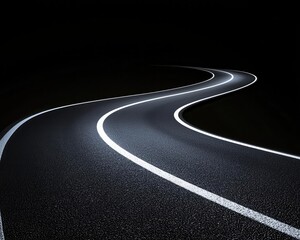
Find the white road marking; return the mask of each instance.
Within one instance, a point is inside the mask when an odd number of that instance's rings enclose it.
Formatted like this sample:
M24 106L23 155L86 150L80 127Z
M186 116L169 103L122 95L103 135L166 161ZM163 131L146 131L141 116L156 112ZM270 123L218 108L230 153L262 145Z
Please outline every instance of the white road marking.
M0 240L4 240L4 236L3 227L2 223L1 212L0 213Z
M184 180L173 175L160 169L136 156L126 150L113 141L106 133L104 129L104 123L107 118L116 112L136 105L158 100L177 96L203 90L206 89L219 86L227 83L233 79L233 75L231 73L225 72L231 75L230 79L220 84L213 85L209 87L206 87L191 91L184 92L145 100L122 106L112 110L107 113L100 118L97 124L97 130L100 136L105 143L115 151L126 158L138 165L158 176L172 183L198 195L204 198L222 206L235 212L267 226L278 231L293 237L300 239L300 230L296 228L277 220L260 213L234 202L210 192ZM256 81L256 76L254 81Z
M203 83L211 80L214 78L214 74L208 70L206 70L203 68L193 67L187 66L165 65L167 67L177 67L193 69L198 70L203 70L208 72L212 74L212 77L206 80L199 83L192 84L185 86L178 87L170 89L163 90L150 92L146 93L142 93L115 97L97 100L88 101L84 102L67 105L54 108L43 111L30 116L22 120L13 126L0 140L0 160L1 162L2 155L5 147L8 141L15 132L25 123L34 118L46 113L70 107L82 105L99 102L124 98L134 97L139 96L143 96L152 94L159 93L176 90L185 88Z
M232 92L239 90L248 86L252 84L256 81L257 77L253 75L255 77L255 81L249 84L239 88L225 92L205 98L189 103L177 109L174 113L174 117L178 123L179 122L182 125L196 132L221 140L240 145L258 150L259 150L275 154L300 160L300 156L298 156L291 154L265 148L246 143L216 135L202 130L194 127L190 125L186 122L180 117L182 111L188 107L194 104L213 98Z
M237 212L245 216L247 216L242 213L247 212L253 213L251 214L258 217L253 218L254 220L261 219L261 223L267 222L273 226L272 228L276 229L291 236L293 236L300 239L300 235L299 230L295 228L263 215L252 210L239 205L235 203L207 191L196 186L159 169L152 165L147 163L131 154L124 149L120 147L111 140L110 144L118 146L120 148L118 152L122 155L133 161L136 157L137 164L141 166L139 163L145 164L145 168L153 173L190 191L202 196L201 193L204 194L203 197L207 196L207 200L210 197L215 197L218 204L223 205L229 209L234 210L241 209ZM176 88L163 90L146 93L115 97L105 99L95 100L79 103L72 104L54 108L38 113L26 118L15 125L1 138L0 143L0 160L1 160L4 149L7 143L11 137L23 124L36 117L49 112L65 108L70 107L92 103L104 101L145 95L169 91L188 87L200 83L198 83L187 86L184 86ZM4 240L4 236L2 224L1 215L0 216L0 240ZM201 70L208 71L207 69L194 67L189 67L183 66L186 68L196 69ZM107 137L106 142L109 146L109 137ZM186 94L194 91L191 91L180 94ZM100 119L97 125L97 130L99 126ZM213 77L205 81L205 82L211 80ZM170 97L177 95L173 95L165 96ZM165 97L154 99L156 100L161 99ZM107 136L106 134L103 128L103 133ZM147 101L143 101L138 104L140 104ZM177 183L173 182L174 178ZM101 126L103 127L104 120ZM176 67L182 67L181 65ZM101 137L101 135L98 129L98 131ZM111 114L114 112L110 112Z

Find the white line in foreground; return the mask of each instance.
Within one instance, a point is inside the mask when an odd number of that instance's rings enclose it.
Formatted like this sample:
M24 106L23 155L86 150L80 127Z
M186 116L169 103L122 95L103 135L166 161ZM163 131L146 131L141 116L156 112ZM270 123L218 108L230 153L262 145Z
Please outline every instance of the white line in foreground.
M233 79L233 75L227 72L225 72L232 76L230 79L222 83L192 91L182 92L184 93L173 94L161 97L155 98L150 99L130 104L114 109L102 116L99 120L97 124L97 130L100 136L107 145L120 154L131 161L156 175L170 182L215 203L235 212L283 233L298 239L300 239L300 230L296 228L277 220L260 213L236 203L229 200L220 196L210 192L184 180L175 176L156 167L150 164L138 157L129 152L120 146L111 139L106 133L104 129L104 123L106 119L114 113L123 109L148 102L176 96L202 90L209 88L216 87L223 84L227 83ZM256 77L254 81L255 83Z
M2 223L1 212L0 213L0 240L4 240L4 236L3 227Z

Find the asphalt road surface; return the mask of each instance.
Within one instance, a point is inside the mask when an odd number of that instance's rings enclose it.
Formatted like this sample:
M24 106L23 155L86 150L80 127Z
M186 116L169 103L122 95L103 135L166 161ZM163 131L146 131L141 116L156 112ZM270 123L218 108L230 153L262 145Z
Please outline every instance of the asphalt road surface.
M193 239L300 239L300 164L299 157L242 143L211 134L195 128L183 120L180 113L192 103L223 95L254 84L257 78L252 74L234 70L199 69L199 71L210 71L211 78L201 83L164 91L96 101L71 105L49 110L32 116L21 121L10 129L2 138L0 144L0 208L1 212L0 229L0 239Z

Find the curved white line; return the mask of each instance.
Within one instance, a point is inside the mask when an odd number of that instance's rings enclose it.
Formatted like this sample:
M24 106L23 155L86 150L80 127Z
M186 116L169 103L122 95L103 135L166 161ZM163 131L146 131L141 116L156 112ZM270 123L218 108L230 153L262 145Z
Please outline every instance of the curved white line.
M48 113L53 111L76 106L93 103L111 100L140 96L144 96L152 94L160 93L165 92L172 91L176 90L190 87L195 85L202 84L214 78L214 74L207 70L206 71L213 75L212 76L212 77L206 80L199 83L190 84L190 85L173 88L164 90L148 92L149 93L142 93L123 96L114 97L110 98L89 101L62 106L50 109L37 113L26 118L22 120L16 124L11 128L7 132L1 139L0 142L0 160L1 162L2 155L5 147L8 141L15 132L24 124L30 120L43 114ZM187 66L167 65L164 66L169 67L175 67L188 68L197 70L201 69L205 70L206 69L202 68Z
M251 85L258 79L255 75L251 74L255 77L255 80L249 84L242 87L238 88L215 95L189 103L177 109L174 113L174 117L176 120L178 122L185 127L190 129L196 132L221 140L232 143L259 150L279 155L296 159L300 159L300 156L298 156L291 154L282 152L261 147L231 139L220 136L215 134L209 133L200 129L197 128L190 125L180 117L183 110L192 105L203 101L223 95L242 89Z
M8 141L15 132L24 124L30 120L36 117L49 112L69 107L98 102L123 98L138 96L151 94L165 92L174 90L184 88L195 85L200 83L195 83L197 84L192 84L188 86L184 86L176 88L159 91L155 91L147 93L137 94L131 94L133 95L115 97L104 99L88 101L81 103L77 103L63 106L50 109L33 115L26 118L15 125L4 135L0 141L0 161L2 156L4 149ZM205 193L205 192L210 196L214 196L219 197L218 199L222 202L229 201L229 204L227 208L231 209L230 206L230 201L222 198L212 193L207 192L207 191L178 178L163 171L145 162L146 166L148 164L149 168L148 170L154 173L150 169L153 168L157 175L161 176L165 173L166 175L164 178L172 182L172 181L167 178L170 177L170 179L177 178L178 185L197 194L201 196L200 192ZM293 236L299 237L299 230L292 227L283 223L281 223L287 226L286 229L290 229L289 232L294 232L295 234ZM1 216L0 214L0 240L4 239ZM193 69L197 69L206 71L210 72L203 68L192 67L184 66L174 66L174 65L170 67L183 67ZM123 149L128 156L131 154L124 149ZM276 221L274 225L276 225L280 221ZM97 126L97 130L100 121L99 119ZM211 80L214 76L213 77L203 82ZM267 220L270 217L265 216ZM243 215L241 210L239 213ZM133 154L132 157L136 157ZM196 188L193 190L193 186ZM198 193L199 190L203 190ZM157 173L162 173L158 175ZM112 144L114 143L112 140ZM131 160L133 159L128 158ZM144 160L139 159L142 161ZM242 207L245 209L247 208ZM190 92L185 92L188 93Z
M107 118L113 114L119 111L136 105L167 98L173 97L198 91L219 86L227 83L233 79L233 75L227 72L219 70L214 70L230 74L231 78L223 83L210 86L191 91L159 97L137 102L120 107L112 110L107 113L100 118L97 124L97 130L100 136L105 143L115 151L126 158L138 165L158 176L172 183L198 195L204 198L220 205L235 212L272 228L295 238L300 239L300 230L289 225L272 218L248 208L215 194L199 187L182 179L175 176L167 172L162 170L134 155L120 146L109 137L106 133L104 129L104 123Z

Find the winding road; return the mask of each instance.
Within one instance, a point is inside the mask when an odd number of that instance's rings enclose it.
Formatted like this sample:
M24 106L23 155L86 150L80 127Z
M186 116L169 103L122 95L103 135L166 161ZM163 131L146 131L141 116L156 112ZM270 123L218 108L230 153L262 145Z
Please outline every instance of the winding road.
M181 113L192 104L242 89L254 83L258 79L252 74L235 70L224 70L189 67L184 67L209 72L212 76L208 80L188 86L162 91L81 103L48 110L34 115L22 120L5 133L0 141L0 240L21 239L300 239L300 157L224 138L193 127L182 118Z

